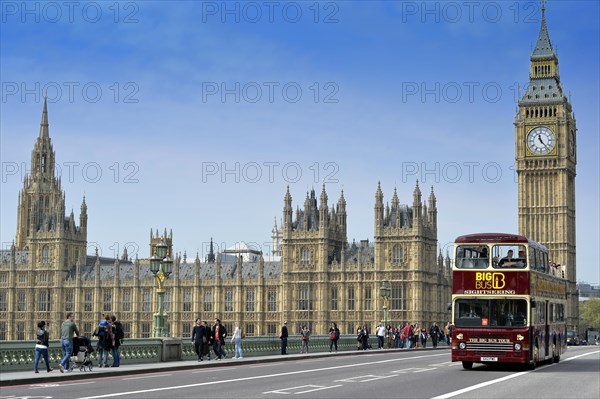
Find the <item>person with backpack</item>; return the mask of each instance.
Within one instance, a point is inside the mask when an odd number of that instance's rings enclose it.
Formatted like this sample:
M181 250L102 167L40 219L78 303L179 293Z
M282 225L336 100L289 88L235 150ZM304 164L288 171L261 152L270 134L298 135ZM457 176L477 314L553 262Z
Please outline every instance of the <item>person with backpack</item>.
M120 367L120 349L119 351L120 346L123 342L124 336L124 331L121 322L117 320L116 315L112 314L111 317L114 335L114 341L112 349L113 363L111 367Z
M110 315L103 315L103 317L100 321L93 335L98 337L97 352L98 367L108 367L108 356L109 350L113 347L111 345L114 341L114 336L112 330L112 326L110 322Z
M329 352L332 352L333 347L335 347L335 352L337 353L338 348L337 341L338 341L340 336L340 332L335 322L332 322L328 333L329 333L330 344L329 345Z

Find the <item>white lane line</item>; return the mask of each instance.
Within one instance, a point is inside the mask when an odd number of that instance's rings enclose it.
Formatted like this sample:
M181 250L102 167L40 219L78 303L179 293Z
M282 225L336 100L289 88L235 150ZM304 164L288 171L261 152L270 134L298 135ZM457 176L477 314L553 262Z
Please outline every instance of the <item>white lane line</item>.
M293 393L295 394L299 394L312 392L322 390L334 388L342 386L342 384L337 385L325 387L322 387L309 390L298 392Z
M95 381L89 381L87 382L66 383L54 383L42 384L29 387L29 389L52 388L55 387L59 387L72 386L76 385L93 384L97 382Z
M289 394L293 392L286 392L288 391L292 391L297 389L306 388L322 388L322 386L314 385L301 385L303 386L298 386L286 388L284 388L276 390L263 392L263 394L275 393L280 394Z
M309 373L331 370L349 368L364 367L370 365L384 364L386 363L410 361L416 359L444 356L449 355L446 353L442 353L438 354L424 355L404 358L400 359L396 358L370 362L363 362L354 364L338 366L327 367L307 370L303 370L265 375L223 380L219 381L214 381L177 386L173 386L158 388L125 392L119 392L93 396L78 398L81 399L97 399L102 398L123 396L151 392L180 389L191 388L210 385L225 384L236 382L255 380Z
M146 376L134 377L124 378L121 380L133 380L151 378L159 377L170 376L174 374L152 374L154 375Z
M535 371L534 370L527 371L521 372L489 381L478 384L445 394L431 398L434 399L446 399L474 390L487 386L525 375ZM596 351L575 356L564 360L564 362L570 361L575 359L593 354L600 352L600 351ZM545 368L552 367L558 365L555 363L553 364L547 365L537 368L536 370L541 370Z
M582 357L587 356L593 354L600 353L600 350L595 351L591 352L590 352L568 358L563 360L563 362L571 361L572 360Z

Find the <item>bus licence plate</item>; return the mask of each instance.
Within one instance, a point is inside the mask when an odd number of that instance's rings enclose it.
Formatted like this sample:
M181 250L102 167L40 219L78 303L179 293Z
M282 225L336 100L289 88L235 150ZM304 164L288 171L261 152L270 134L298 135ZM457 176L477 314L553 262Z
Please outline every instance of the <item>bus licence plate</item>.
M498 360L498 358L496 357L481 357L481 360L479 361L486 362L497 362Z

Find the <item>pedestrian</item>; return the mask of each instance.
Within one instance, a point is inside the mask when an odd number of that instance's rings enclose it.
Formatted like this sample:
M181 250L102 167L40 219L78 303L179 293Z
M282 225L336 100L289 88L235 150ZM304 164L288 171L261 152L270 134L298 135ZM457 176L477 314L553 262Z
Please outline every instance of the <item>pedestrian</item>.
M425 328L422 328L420 334L420 341L423 348L426 348L427 341L428 335L427 337L427 332Z
M430 337L431 337L433 348L437 348L437 347L440 331L439 327L438 327L436 322L435 321L431 327L430 326L429 333Z
M309 349L310 331L305 324L304 326L303 324L301 331L301 349L300 353L308 353Z
M201 353L202 357L206 356L210 362L211 358L210 352L211 338L211 330L208 326L208 325L207 321L203 321L201 327L201 334L203 334L202 339Z
M384 326L381 324L379 324L376 329L376 334L378 341L378 349L384 349L384 339L386 334L386 330Z
M48 353L49 341L49 334L47 330L45 321L40 321L37 325L37 341L35 347L34 368L34 372L39 374L38 368L40 357L41 356L43 357L46 367L48 373L54 370L50 366Z
M407 322L403 330L405 345L406 349L410 349L412 346L412 327L409 322Z
M66 318L61 325L61 345L63 353L63 357L59 365L61 373L64 373L65 370L70 371L70 366L69 362L73 351L73 339L74 335L80 336L77 326L74 322L74 315L71 311L66 314Z
M335 351L337 354L338 347L338 343L337 343L340 337L340 332L335 322L332 322L328 333L330 342L329 347L329 352L332 352L333 347L335 347Z
M197 357L198 362L203 360L202 352L202 348L203 338L206 339L205 337L200 318L196 318L196 323L192 330L191 335L191 341L194 346Z
M234 357L232 358L236 359L239 358L239 359L243 358L242 345L242 338L243 336L242 331L239 325L240 324L236 322L234 332L231 339L231 343L234 344Z
M451 344L452 334L453 326L454 325L450 322L447 323L448 333L446 333L446 341L448 346L452 345Z
M281 342L281 354L286 356L287 352L287 347L288 333L287 322L284 321L279 338L280 338Z
M112 344L114 341L114 334L112 330L112 326L110 322L110 315L102 315L102 316L96 329L93 334L93 335L98 337L97 350L97 359L99 368L108 367L108 355L113 346Z
M111 322L113 329L114 334L114 338L112 350L113 363L110 367L120 367L120 346L122 345L124 338L124 332L122 324L117 318L114 314L111 317Z
M225 344L225 340L227 333L225 326L222 325L220 319L216 318L214 324L211 334L213 342L213 349L218 361L222 359L222 358L226 358L226 353L224 349Z
M362 337L363 350L372 349L371 347L370 349L369 338L369 331L366 324L364 325L363 325L362 329L363 339Z

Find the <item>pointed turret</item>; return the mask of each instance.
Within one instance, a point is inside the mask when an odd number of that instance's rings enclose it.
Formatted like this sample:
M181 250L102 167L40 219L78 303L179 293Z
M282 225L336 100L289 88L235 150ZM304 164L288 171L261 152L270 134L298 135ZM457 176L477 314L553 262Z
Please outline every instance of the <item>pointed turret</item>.
M40 126L39 138L49 138L49 125L48 121L47 102L47 98L45 95L44 100L43 109Z
M213 243L213 239L211 236L209 247L209 252L206 258L206 262L209 263L214 263L215 261L215 257Z
M555 57L554 51L549 37L546 21L545 12L545 0L542 0L541 11L542 13L540 30L537 41L536 46L532 53L532 60L535 58L544 58L546 59Z

